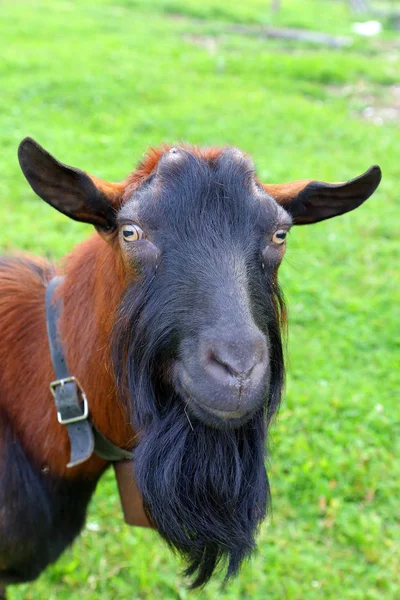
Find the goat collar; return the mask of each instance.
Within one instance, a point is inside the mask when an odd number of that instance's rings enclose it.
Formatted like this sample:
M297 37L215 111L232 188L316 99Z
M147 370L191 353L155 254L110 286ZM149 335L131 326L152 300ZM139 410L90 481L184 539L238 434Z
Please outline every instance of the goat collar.
M94 453L105 460L112 462L133 459L133 453L117 446L105 437L96 427L90 418L88 401L81 386L75 377L69 374L64 353L57 329L57 325L62 308L62 300L54 300L54 293L59 284L63 281L64 277L54 277L50 282L46 290L46 320L48 339L51 357L56 379L50 383L50 389L54 398L57 412L57 417L60 424L66 426L70 441L71 451L70 460L66 467L71 468L89 459Z

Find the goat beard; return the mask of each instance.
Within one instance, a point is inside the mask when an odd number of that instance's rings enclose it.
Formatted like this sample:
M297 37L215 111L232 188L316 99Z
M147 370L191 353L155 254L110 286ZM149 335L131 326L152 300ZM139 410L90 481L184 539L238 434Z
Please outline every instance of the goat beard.
M215 429L194 418L188 417L184 401L172 387L170 374L171 362L177 353L171 342L174 338L167 298L162 296L162 287L154 293L151 280L128 291L122 302L113 332L112 351L116 383L140 438L134 452L135 478L143 499L146 515L169 545L187 560L186 575L193 576L192 588L205 585L220 562L226 566L226 579L236 574L243 561L255 548L255 538L259 524L265 517L270 495L268 479L265 468L265 445L267 429L279 405L284 376L284 365L280 332L281 316L284 312L283 300L276 282L272 282L263 295L264 314L260 320L267 325L272 351L270 388L264 406L243 425L235 429ZM164 306L164 318L160 319L160 306Z
M184 574L195 577L191 587L202 586L208 581L219 563L226 563L226 579L237 573L242 562L255 549L255 537L259 524L265 517L269 496L269 484L264 464L265 444L265 422L263 408L249 422L237 429L213 429L197 420L190 420L180 398L176 397L162 417L154 420L143 432L134 454L136 480L143 497L146 514L169 545L186 559L188 565Z

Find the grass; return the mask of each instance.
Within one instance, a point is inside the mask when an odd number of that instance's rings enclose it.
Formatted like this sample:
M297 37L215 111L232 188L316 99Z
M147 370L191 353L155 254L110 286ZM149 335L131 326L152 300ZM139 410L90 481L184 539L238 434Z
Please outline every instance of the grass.
M153 532L123 526L114 480L110 474L99 484L82 537L33 584L10 589L11 600L74 599L197 599L344 600L394 600L399 597L398 577L400 552L399 499L399 334L400 301L398 267L400 261L398 192L400 129L396 122L371 123L360 116L371 99L356 90L368 88L382 103L398 79L400 58L398 42L387 33L379 40L356 40L351 47L340 50L229 34L227 25L238 22L307 27L350 36L352 18L344 3L326 1L316 20L316 0L285 0L280 15L272 16L267 1L252 0L242 3L212 0L135 0L102 0L15 2L7 0L1 4L0 185L1 250L25 250L58 258L91 232L90 228L67 220L35 197L21 175L16 158L16 146L25 135L33 136L60 159L109 180L123 179L149 145L184 140L200 144L235 144L251 153L263 181L277 182L311 177L336 181L355 176L374 163L380 163L385 178L377 193L361 209L330 222L294 230L290 237L288 255L280 272L290 311L287 392L271 436L269 457L274 511L259 535L259 553L223 591L218 580L199 593L188 592L179 573L180 565Z

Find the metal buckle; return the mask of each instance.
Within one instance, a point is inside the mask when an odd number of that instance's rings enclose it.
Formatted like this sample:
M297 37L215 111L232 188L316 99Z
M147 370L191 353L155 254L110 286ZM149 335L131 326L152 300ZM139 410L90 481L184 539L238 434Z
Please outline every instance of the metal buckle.
M71 376L63 379L56 380L50 383L50 390L54 398L56 399L56 388L59 386L63 387L67 383L75 383L79 392L80 392L83 402L83 414L78 416L66 419L63 418L60 412L57 411L57 417L59 424L66 425L85 420L89 416L88 403L87 398L78 380L73 376Z

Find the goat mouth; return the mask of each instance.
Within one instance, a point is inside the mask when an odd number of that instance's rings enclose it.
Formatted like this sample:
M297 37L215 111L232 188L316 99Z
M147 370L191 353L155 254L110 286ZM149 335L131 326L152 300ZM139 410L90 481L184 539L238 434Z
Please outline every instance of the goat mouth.
M238 428L246 423L253 416L253 412L248 412L244 413L240 411L234 411L217 409L195 399L192 394L186 392L180 393L184 400L187 408L198 420L209 426L219 429L231 429Z
M202 409L211 414L222 419L239 419L243 417L243 413L239 411L232 411L217 409L206 404L203 403L199 404L191 395L191 401Z
M240 426L247 422L252 416L254 411L245 411L237 409L235 410L218 409L206 403L195 396L188 385L187 380L189 378L182 364L177 362L174 366L174 382L176 390L184 402L187 409L198 419L205 424L220 428L235 428Z

